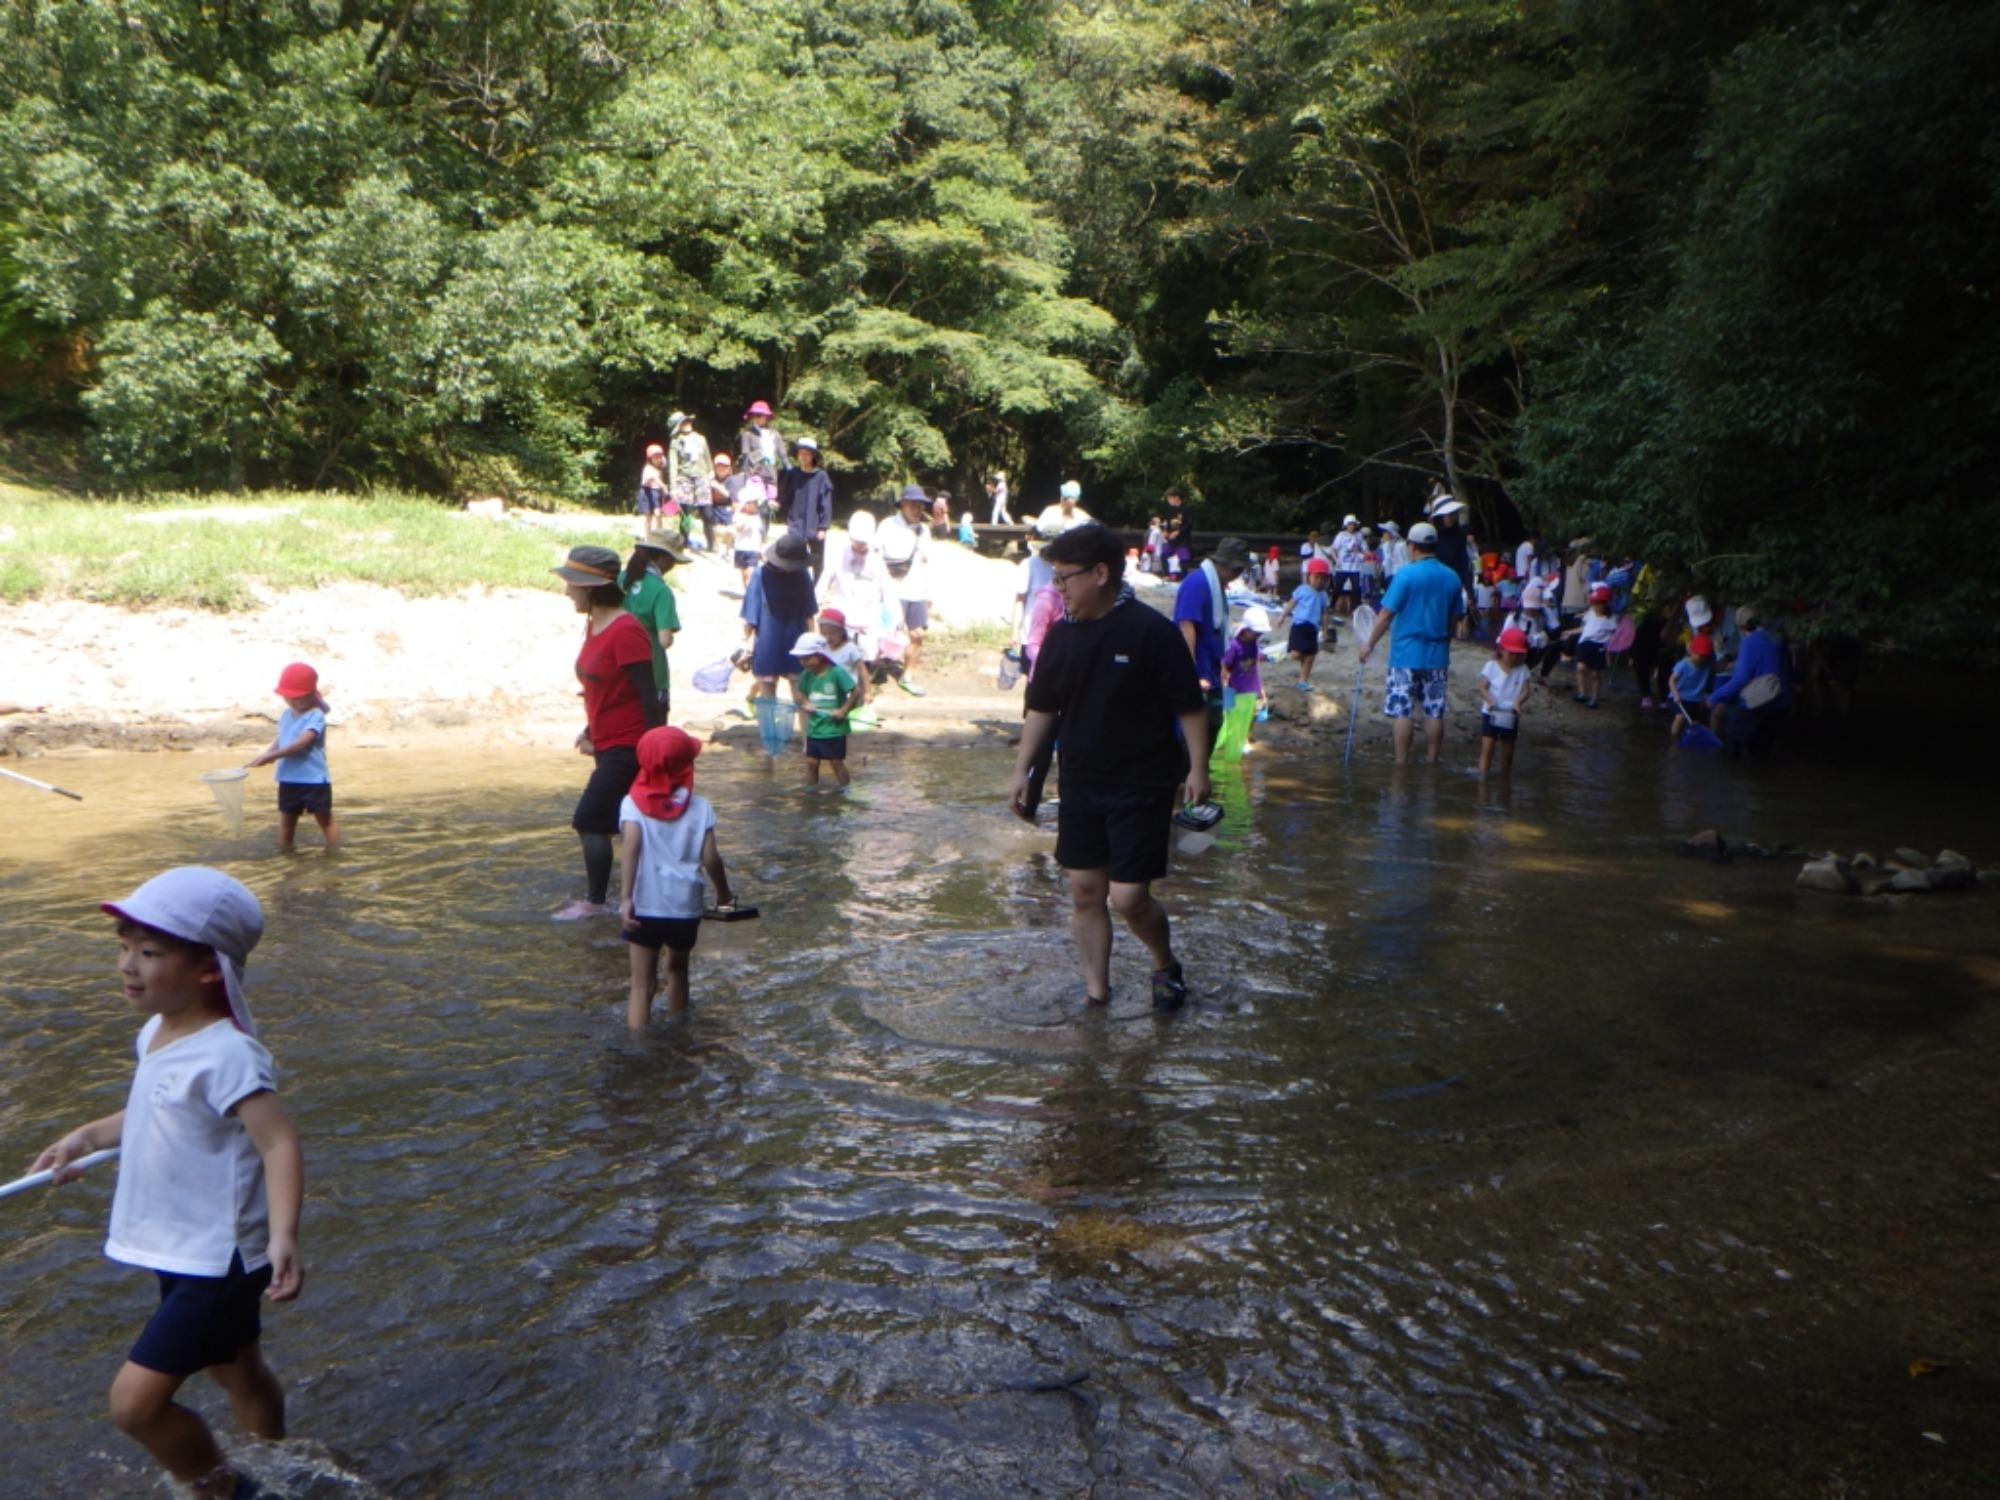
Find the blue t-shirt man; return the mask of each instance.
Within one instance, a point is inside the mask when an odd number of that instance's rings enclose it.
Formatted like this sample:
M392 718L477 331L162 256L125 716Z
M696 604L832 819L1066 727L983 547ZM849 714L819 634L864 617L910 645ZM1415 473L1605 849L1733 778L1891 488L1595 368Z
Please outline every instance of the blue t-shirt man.
M1172 619L1177 626L1194 625L1193 655L1197 674L1207 691L1219 690L1222 680L1221 660L1226 644L1222 630L1215 623L1217 598L1215 588L1220 576L1205 565L1190 572L1178 587Z
M1460 577L1434 557L1425 554L1397 572L1382 601L1382 612L1392 615L1392 642L1389 663L1390 668L1439 669L1449 666L1451 637L1454 623L1465 611Z

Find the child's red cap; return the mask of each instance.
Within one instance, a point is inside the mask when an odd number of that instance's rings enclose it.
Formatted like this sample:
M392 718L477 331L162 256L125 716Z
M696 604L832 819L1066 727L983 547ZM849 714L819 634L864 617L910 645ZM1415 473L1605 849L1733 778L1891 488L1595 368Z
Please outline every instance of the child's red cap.
M275 691L278 696L292 698L318 694L318 679L316 670L308 664L296 662L283 667Z
M1713 655L1713 643L1707 635L1696 635L1690 641L1688 649L1690 655L1700 657Z
M1308 560L1305 566L1306 575L1321 574L1331 575L1331 565L1323 558L1316 557Z

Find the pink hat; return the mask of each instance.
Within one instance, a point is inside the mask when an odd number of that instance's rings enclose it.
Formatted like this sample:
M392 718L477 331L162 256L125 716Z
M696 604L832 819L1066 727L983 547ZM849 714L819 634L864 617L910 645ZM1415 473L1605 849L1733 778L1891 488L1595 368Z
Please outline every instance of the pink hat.
M766 401L759 400L752 403L745 413L745 419L761 416L768 417L773 415L772 409Z
M1607 601L1612 597L1612 588L1607 584L1601 582L1589 586L1589 597L1592 602Z
M845 628L847 623L844 612L833 606L819 610L818 619L823 623L831 623L839 625Z
M307 663L295 662L284 667L274 692L281 697L298 697L318 694L318 681L316 670Z

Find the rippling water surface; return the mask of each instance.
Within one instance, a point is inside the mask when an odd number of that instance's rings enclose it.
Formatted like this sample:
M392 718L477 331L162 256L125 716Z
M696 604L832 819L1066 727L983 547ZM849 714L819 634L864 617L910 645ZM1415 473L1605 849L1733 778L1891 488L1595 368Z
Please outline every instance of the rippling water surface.
M1512 790L1483 794L1468 777L1252 758L1225 790L1224 838L1166 885L1196 1001L1164 1020L1144 1006L1145 956L1121 935L1110 1011L1084 1013L1050 839L999 811L1007 759L984 749L874 755L848 798L807 794L757 760L714 750L700 765L738 888L763 920L703 932L690 1023L631 1041L622 1027L625 952L613 926L545 920L576 888L573 759L352 753L336 761L348 851L279 858L257 811L239 839L205 806L189 756L101 757L60 763L81 807L14 789L0 809L0 1166L123 1100L134 1024L112 982L113 943L93 904L174 862L220 863L256 889L269 915L250 990L309 1155L306 1296L267 1319L267 1351L291 1388L293 1425L387 1495L1594 1495L1671 1493L1641 1461L1648 1372L1675 1354L1678 1316L1708 1295L1757 1299L1798 1273L1752 1203L1700 1224L1654 1222L1632 1169L1782 1124L1916 1036L1939 1037L1979 1007L1972 905L1871 909L1792 894L1790 864L1717 869L1670 858L1667 838L1708 824L1770 841L1995 842L1994 812L1865 798L1849 772L1747 773L1610 738L1525 751ZM148 1305L148 1280L99 1257L109 1175L0 1205L0 1311L9 1367L11 1493L152 1494L148 1469L102 1417L102 1392Z

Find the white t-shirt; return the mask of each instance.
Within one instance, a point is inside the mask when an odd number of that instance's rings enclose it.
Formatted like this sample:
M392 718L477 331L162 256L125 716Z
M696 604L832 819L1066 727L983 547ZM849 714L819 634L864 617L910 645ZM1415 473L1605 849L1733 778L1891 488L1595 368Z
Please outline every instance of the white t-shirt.
M866 668L867 659L861 648L850 635L847 642L830 650L830 659L845 670L858 682Z
M1518 576L1525 579L1531 573L1535 554L1534 543L1530 540L1520 544L1515 555L1515 571Z
M737 551L755 552L762 549L765 527L760 507L754 499L746 497L739 500L733 519L733 549Z
M1528 685L1529 671L1525 665L1509 670L1496 660L1489 660L1481 670L1481 681L1490 686L1495 706L1504 710L1517 708Z
M163 1019L154 1015L141 1030L137 1043L138 1061L126 1104L119 1164L105 1252L113 1261L175 1274L220 1278L229 1272L232 1255L240 1253L246 1272L268 1264L269 1221L263 1162L243 1123L228 1112L250 1095L275 1088L273 1059L262 1045L222 1017L196 1033L149 1051Z
M1366 541L1359 533L1343 530L1334 536L1332 545L1335 571L1358 573L1362 571L1365 563Z
M1601 643L1609 641L1617 627L1617 618L1609 613L1600 615L1593 610L1582 616L1579 641Z
M677 819L663 820L644 815L629 795L620 803L619 820L621 830L627 823L638 823L642 837L640 853L636 864L633 894L634 913L641 917L668 918L700 917L705 905L705 886L700 860L705 835L717 825L712 805L700 795L690 795L686 811Z
M1034 524L1036 532L1044 539L1051 539L1069 529L1089 523L1094 519L1080 505L1076 505L1066 517L1063 512L1060 501L1047 507L1037 518Z
M886 518L878 527L875 545L888 577L889 589L898 600L909 602L927 602L930 598L928 527L911 527L899 513ZM897 572L906 562L910 565L897 577Z

